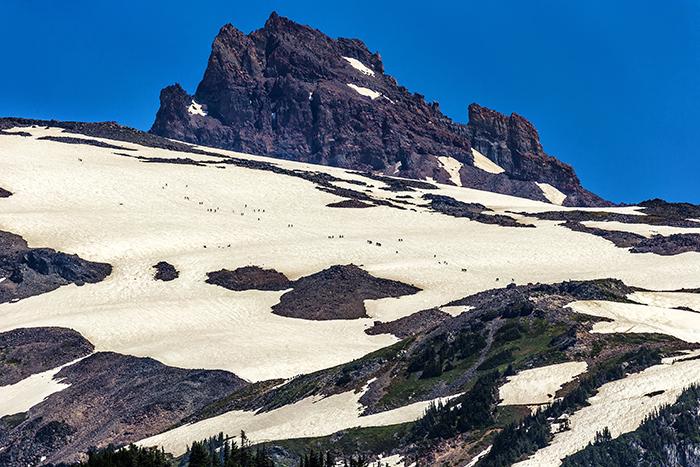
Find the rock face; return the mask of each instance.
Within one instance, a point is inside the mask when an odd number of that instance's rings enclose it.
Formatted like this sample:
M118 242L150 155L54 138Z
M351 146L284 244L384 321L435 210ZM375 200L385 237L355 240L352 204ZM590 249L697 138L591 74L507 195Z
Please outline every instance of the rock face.
M229 24L222 28L213 43L207 69L194 95L190 95L177 83L161 90L161 105L151 130L155 134L183 141L252 153L417 179L431 178L444 183L451 183L547 201L536 182L548 183L565 194L564 205L583 205L606 204L603 200L582 188L571 167L544 153L536 130L530 122L518 115L507 116L474 104L469 107L469 125L457 124L441 113L438 103L427 103L422 95L410 92L385 73L381 57L356 39L332 39L319 31L296 23L273 13L262 28L246 35ZM494 173L475 166L472 147L502 167L503 173ZM452 157L451 174L439 157Z

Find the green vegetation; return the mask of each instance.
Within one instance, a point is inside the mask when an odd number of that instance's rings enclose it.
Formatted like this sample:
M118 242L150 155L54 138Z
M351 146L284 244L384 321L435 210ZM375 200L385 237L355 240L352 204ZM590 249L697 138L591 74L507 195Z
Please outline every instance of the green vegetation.
M118 449L111 445L102 449L93 449L88 452L88 460L85 462L73 464L73 467L171 467L171 456L156 448L145 448L136 446L132 444L124 449Z
M494 415L496 406L498 402L498 387L501 380L499 373L495 371L480 377L469 391L445 403L432 404L426 411L425 415L418 421L413 426L409 436L409 441L416 442L427 440L448 439L460 434L476 429L484 428L494 423Z

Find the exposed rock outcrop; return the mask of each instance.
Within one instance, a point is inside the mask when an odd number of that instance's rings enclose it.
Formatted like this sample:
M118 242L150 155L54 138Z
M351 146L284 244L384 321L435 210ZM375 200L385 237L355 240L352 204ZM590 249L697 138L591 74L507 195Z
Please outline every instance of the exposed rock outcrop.
M364 300L397 297L417 293L420 289L400 282L374 277L354 264L333 266L317 273L296 280L293 284L293 290L282 295L279 304L273 306L273 313L283 316L313 320L352 319L367 317Z
M31 375L55 368L90 354L94 349L93 345L77 332L71 329L52 327L43 327L41 328L22 328L0 333L0 386L13 384Z
M248 266L238 268L232 271L225 269L218 271L208 273L206 283L217 285L227 289L236 291L255 290L277 291L286 289L290 287L291 283L285 275L272 269L266 269L256 266Z
M49 248L30 248L22 237L11 233L0 231L0 303L17 300L52 291L61 286L69 284L83 285L87 283L93 283L100 282L112 272L111 264L91 262L74 255L58 252Z
M164 281L170 281L174 280L179 277L179 272L173 265L165 261L161 261L153 266L156 271L154 275L154 279Z
M437 157L450 156L461 165L457 178L465 186L548 201L536 182L548 183L566 194L565 205L583 205L606 204L603 200L582 188L571 167L545 154L534 126L518 114L507 116L474 104L469 107L469 125L455 123L441 112L438 103L427 103L422 95L410 92L385 73L381 57L356 39L334 39L313 28L299 24L273 13L262 28L246 35L228 23L222 28L213 43L206 71L193 96L177 84L163 88L160 98L161 105L150 132L183 141L258 154L424 180L430 178L443 183L455 183L454 179ZM472 148L477 149L503 168L503 173L489 172L475 166Z

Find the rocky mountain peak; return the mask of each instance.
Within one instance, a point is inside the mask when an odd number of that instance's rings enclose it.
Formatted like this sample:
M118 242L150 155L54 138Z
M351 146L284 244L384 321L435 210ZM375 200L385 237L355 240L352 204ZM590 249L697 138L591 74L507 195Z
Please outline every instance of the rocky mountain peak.
M533 124L517 114L505 115L475 104L469 105L469 123L462 126L441 113L438 103L427 103L422 95L410 92L385 72L381 57L358 39L332 38L318 30L295 22L273 12L262 28L246 34L229 24L222 27L213 43L206 71L194 95L190 96L178 85L166 87L161 94L161 105L151 132L162 136L194 143L283 158L417 179L427 179L546 201L550 198L538 183L548 185L564 194L564 205L589 205L605 203L601 199L582 188L571 167L545 154ZM497 165L488 170L476 160L484 156Z

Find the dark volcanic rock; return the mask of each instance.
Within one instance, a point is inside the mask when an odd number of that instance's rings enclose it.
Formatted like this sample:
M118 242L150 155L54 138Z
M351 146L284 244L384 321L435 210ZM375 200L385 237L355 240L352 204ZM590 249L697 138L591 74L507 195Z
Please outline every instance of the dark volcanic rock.
M47 456L46 462L75 461L78 454L93 446L103 447L110 443L121 445L153 435L170 427L214 401L248 384L230 372L214 370L189 370L170 367L148 358L140 358L108 352L97 353L61 370L57 376L71 386L52 395L28 411L26 418L14 427L0 426L0 465L15 466L37 464L42 456Z
M51 291L61 286L73 283L77 285L100 282L111 273L112 267L108 264L87 261L75 255L71 255L59 252L49 248L29 248L25 240L14 234L0 231L0 279L0 303L21 299Z
M11 196L12 194L11 192L2 188L0 188L0 198L6 198Z
M372 207L375 205L363 202L356 199L347 199L345 200L328 204L327 207L338 208L367 208Z
M613 243L618 247L623 248L629 248L637 245L646 238L645 237L636 233L603 229L599 228L589 227L579 222L571 221L567 221L561 225L571 230L595 235L605 239Z
M41 328L22 328L0 333L0 386L13 384L31 375L55 368L89 354L94 350L93 345L75 331L70 329L53 327L43 327Z
M167 281L171 281L179 277L179 273L175 267L171 264L164 261L160 261L155 265L153 266L156 270L154 277L155 280Z
M700 227L700 222L692 220L692 216L685 214L695 211L690 209L686 210L680 206L692 206L697 208L697 206L678 203L668 203L658 200L661 203L651 207L645 207L643 211L645 215L626 214L614 212L598 211L582 211L578 210L562 211L548 211L536 213L520 213L527 216L545 220L553 220L579 222L589 221L616 222L634 224L641 224L661 226L668 226L688 228Z
M687 203L670 203L658 198L639 203L639 206L644 206L644 211L647 215L673 219L700 219L700 205L695 205Z
M161 105L151 130L155 134L183 141L247 152L423 180L429 177L444 183L453 183L437 157L448 155L465 164L460 173L462 185L546 201L536 182L547 182L568 195L564 203L571 205L606 204L603 200L582 188L571 167L545 154L534 126L518 114L507 116L476 105L469 106L469 125L455 123L441 112L438 103L427 103L422 95L410 92L385 73L381 57L356 39L332 39L321 32L273 13L262 28L247 35L228 24L222 28L213 43L207 68L195 94L191 97L178 83L161 90ZM472 146L503 166L505 174L491 174L473 166ZM378 93L373 98L362 94L348 84Z
M374 277L365 271L352 264L333 266L325 270L299 279L293 283L293 290L282 295L279 304L273 306L273 313L283 316L313 320L352 319L367 317L363 300L396 297L417 293L420 289L400 282Z
M365 330L365 333L370 335L385 334L392 334L400 339L424 333L435 327L445 321L450 319L450 315L437 309L424 310L389 322L384 322L376 321L372 327Z
M613 243L618 247L623 248L631 248L630 252L635 253L652 253L666 256L675 255L687 252L700 252L700 234L691 233L685 234L675 234L667 236L659 235L655 235L650 238L634 233L628 232L589 227L579 222L572 221L568 221L560 225L575 231L587 233L601 237Z
M675 255L688 252L700 252L700 234L674 234L667 236L656 235L650 238L645 238L630 250L633 253L652 253L666 256L671 255Z
M225 269L218 271L207 273L206 283L220 286L230 290L238 291L253 290L260 290L273 291L284 290L290 288L291 284L288 278L283 274L272 269L264 269L257 266L248 266L235 269L232 271Z
M493 212L480 203L465 203L444 195L439 195L427 194L422 197L430 201L430 207L434 210L441 213L455 217L462 217L485 224L494 224L507 227L534 227L533 225L521 223L512 217L496 214L484 214L484 212Z
M111 149L124 150L130 151L134 149L132 149L114 145L97 140L81 138L72 137L54 136L44 136L37 139L42 140L47 140L71 144L75 144L88 145L105 148Z

